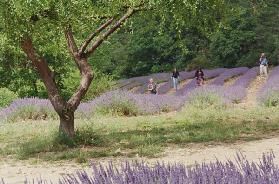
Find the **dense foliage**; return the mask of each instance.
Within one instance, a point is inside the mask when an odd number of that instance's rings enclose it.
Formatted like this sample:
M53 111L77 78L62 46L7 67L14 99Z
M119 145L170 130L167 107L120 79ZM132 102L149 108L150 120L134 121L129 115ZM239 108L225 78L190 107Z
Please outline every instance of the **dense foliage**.
M6 106L10 105L10 103L14 100L18 98L17 96L18 95L6 88L0 88L0 108L6 107Z

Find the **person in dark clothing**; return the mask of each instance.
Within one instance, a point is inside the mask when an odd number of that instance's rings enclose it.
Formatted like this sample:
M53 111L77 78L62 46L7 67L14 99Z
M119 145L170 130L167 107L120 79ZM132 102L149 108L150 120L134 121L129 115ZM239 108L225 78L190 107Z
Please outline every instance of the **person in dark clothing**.
M204 79L204 73L200 67L196 72L195 75L195 77L197 81L197 85L199 86L203 85Z
M149 81L148 86L148 92L151 94L157 94L157 85L153 80L153 79L152 77Z
M179 81L180 75L176 68L174 68L173 73L171 79L172 77L173 85L173 89L174 87L177 92Z

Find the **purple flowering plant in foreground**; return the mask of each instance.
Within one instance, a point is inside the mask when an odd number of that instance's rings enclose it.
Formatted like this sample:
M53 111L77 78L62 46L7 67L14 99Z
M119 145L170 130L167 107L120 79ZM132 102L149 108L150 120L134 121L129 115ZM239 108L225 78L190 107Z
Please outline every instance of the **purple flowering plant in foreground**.
M76 174L64 176L59 182L59 184L115 184L214 184L279 184L279 168L274 162L275 157L272 152L268 154L264 154L259 163L251 162L247 161L243 155L238 154L234 162L229 160L225 162L221 162L217 160L215 162L198 164L198 163L191 167L187 167L181 164L171 164L158 163L154 166L150 166L142 162L125 162L119 167L115 166L111 163L107 166L92 164L92 173L88 173L84 171L78 171ZM47 183L49 182L41 180L37 183Z

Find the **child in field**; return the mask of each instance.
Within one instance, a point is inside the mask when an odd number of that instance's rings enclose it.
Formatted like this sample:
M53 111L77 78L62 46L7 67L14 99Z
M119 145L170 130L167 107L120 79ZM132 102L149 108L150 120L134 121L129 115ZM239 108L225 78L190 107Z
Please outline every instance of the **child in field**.
M266 57L265 53L262 53L260 59L259 58L260 68L260 76L264 76L267 77L267 73L268 61Z
M153 78L150 78L148 85L148 92L151 94L157 94L157 85L154 81Z
M179 80L180 75L179 74L179 73L176 68L174 68L172 76L173 86L177 92Z

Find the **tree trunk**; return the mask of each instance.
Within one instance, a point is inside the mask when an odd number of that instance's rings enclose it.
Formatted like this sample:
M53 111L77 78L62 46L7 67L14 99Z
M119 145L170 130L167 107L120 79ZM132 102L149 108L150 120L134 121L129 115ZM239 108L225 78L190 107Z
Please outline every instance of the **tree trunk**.
M63 115L60 115L60 121L59 132L64 134L71 138L73 138L75 134L74 127L74 112L72 111L68 111L70 112L64 112Z

